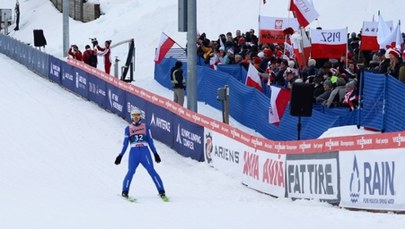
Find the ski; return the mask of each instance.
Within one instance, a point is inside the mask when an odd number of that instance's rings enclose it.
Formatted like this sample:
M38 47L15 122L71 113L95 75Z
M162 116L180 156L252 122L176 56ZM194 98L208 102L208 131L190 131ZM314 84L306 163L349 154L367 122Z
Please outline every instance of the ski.
M119 195L121 198L130 202L133 203L137 202L137 199L133 197L129 196L128 197L124 197L120 195Z
M160 198L165 202L169 202L169 198L165 195L160 195Z

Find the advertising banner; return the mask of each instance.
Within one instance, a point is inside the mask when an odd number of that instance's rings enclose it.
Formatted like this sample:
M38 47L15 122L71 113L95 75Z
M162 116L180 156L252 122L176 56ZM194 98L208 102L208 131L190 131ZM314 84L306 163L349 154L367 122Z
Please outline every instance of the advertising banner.
M95 102L96 103L103 108L106 109L107 105L107 96L106 85L105 81L102 80L96 77L89 74L88 75L88 99Z
M339 156L341 177L340 181L341 193L341 199L340 206L345 207L364 209L389 210L405 210L405 183L403 182L402 175L405 174L405 155L403 149L388 149L383 151L379 150L351 151L340 152Z
M148 123L154 138L169 146L169 147L173 148L173 138L174 134L173 125L173 120L175 117L173 113L163 108L152 103L148 103L148 107L146 116L147 116Z
M316 154L286 155L286 192L288 197L293 198L307 198L325 200L332 203L339 203L339 169L338 152L330 152L328 153Z
M88 98L88 73L84 72L84 71L74 67L73 69L75 82L74 92L85 98Z
M134 108L138 108L143 112L141 116L145 123L149 123L148 110L147 106L147 102L143 99L131 93L127 92L126 95L126 109L124 113L124 118L129 122L131 122L130 111Z
M62 64L62 70L61 85L63 85L63 86L71 91L75 92L75 88L76 84L75 77L74 67L67 64Z
M173 118L173 128L172 126L173 132L173 149L183 156L188 157L201 162L204 161L204 152L203 148L204 132L204 128L199 125L186 120L180 117Z
M227 136L211 130L206 128L204 135L204 154L207 163L216 168L222 171L226 174L230 175L234 177L240 177L242 172L243 162L243 154L245 151L249 152L253 150L242 143Z
M48 79L59 84L61 84L62 68L62 64L66 65L66 63L50 55L49 58L49 66Z
M45 77L49 76L48 75L49 67L48 65L49 61L49 55L39 50L35 49L32 51L36 58L35 59L35 65L34 63L33 68L34 72L37 72L40 76Z
M106 109L124 118L125 118L127 106L126 105L126 92L108 83L106 84L107 96L107 104Z
M241 158L243 166L242 173L242 183L256 190L278 197L285 197L285 155L269 153L262 151L258 151L256 152L247 150L243 152L243 157Z

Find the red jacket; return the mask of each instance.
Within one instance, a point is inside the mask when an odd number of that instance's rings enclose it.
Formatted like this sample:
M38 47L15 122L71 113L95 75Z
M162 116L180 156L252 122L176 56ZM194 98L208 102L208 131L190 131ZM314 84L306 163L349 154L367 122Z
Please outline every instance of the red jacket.
M111 53L110 48L111 47L107 46L104 48L103 48L98 45L97 44L97 49L102 52L97 53L99 54L98 55L104 56L104 62L107 64L111 64L111 60L110 55Z
M69 49L68 54L70 55L75 59L81 61L83 61L83 56L81 51L79 50L78 50L75 52L74 53L72 49Z

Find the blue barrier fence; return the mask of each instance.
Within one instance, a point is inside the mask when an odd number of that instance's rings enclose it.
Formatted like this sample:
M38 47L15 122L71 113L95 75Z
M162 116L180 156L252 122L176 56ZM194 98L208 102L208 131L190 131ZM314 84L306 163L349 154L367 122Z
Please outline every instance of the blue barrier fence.
M219 67L220 71L217 71L205 66L197 66L198 83L198 100L206 103L218 109L221 109L221 104L216 98L216 92L218 88L228 85L230 89L230 115L238 121L248 127L253 129L261 134L265 137L274 140L296 140L298 133L297 129L298 117L290 116L288 111L286 111L281 121L279 127L268 123L269 97L253 88L247 87L243 83L247 73L240 65L225 65ZM342 111L343 110L333 112L326 108L321 111L314 110L311 118L302 117L302 124L301 139L313 139L318 137L329 128L337 126L341 124L355 124L353 117L354 112L350 115L348 110ZM173 58L165 58L161 63L155 66L155 80L167 88L171 88L170 79L170 70L177 60ZM183 63L185 76L187 79L186 63Z
M405 129L405 105L404 101L405 95L405 85L401 82L391 76L382 74L377 74L370 72L365 72L363 79L364 84L363 93L363 104L360 115L359 125L378 130L388 132L400 131Z
M54 57L4 35L0 35L0 52L17 61L33 71L55 83L84 98L94 102L101 107L114 113L130 122L130 109L134 106L138 107L146 113L145 122L149 125L155 139L162 142L183 155L199 161L204 161L203 141L195 141L191 146L183 143L182 133L192 133L195 139L204 139L204 127L186 120L163 108L145 100L135 94L131 93L78 68L68 64L64 61ZM167 125L160 124L167 121ZM173 138L177 135L177 139Z
M363 104L361 109L350 111L346 108L327 108L323 106L314 106L312 117L302 117L302 124L301 139L313 139L317 138L328 129L333 127L347 125L355 125L362 126L383 131L397 131L405 129L405 120L401 120L400 116L404 118L405 112L400 99L404 97L399 95L405 95L405 86L393 77L369 72L364 72ZM198 100L206 103L218 109L222 108L220 102L216 100L216 92L218 88L228 85L230 89L230 115L239 122L250 128L254 129L265 137L274 140L293 140L297 139L297 130L298 118L290 115L287 109L278 127L268 123L269 97L252 88L244 86L247 71L239 65L219 65L218 69L214 70L204 65L197 66L198 92ZM171 88L170 79L170 69L177 60L173 58L165 58L161 63L155 65L155 80L167 88ZM182 63L185 69L184 74L187 79L186 63Z
M405 116L405 111L402 100L405 94L405 86L393 77L364 71L362 79L364 83L361 109L351 112L346 109L315 107L312 117L302 117L301 139L313 139L318 137L329 128L338 126L355 124L387 132L405 130L405 121L401 119ZM267 122L268 118L269 98L264 94L259 92L253 88L246 87L243 83L246 76L246 70L237 65L225 65L219 67L217 71L205 66L197 66L198 82L198 99L220 110L222 106L216 98L216 89L229 84L230 92L230 109L232 117L244 125L257 131L267 138L274 140L297 140L297 128L298 118L290 116L288 110L284 115L279 127ZM131 99L132 95L90 74L68 64L64 61L42 52L28 45L4 35L0 35L0 52L22 64L34 72L56 83L87 99L95 102L100 106L117 114L129 121L128 106L132 100L137 104L142 104L141 109L148 109L147 102L140 99ZM170 70L177 59L171 58L165 58L161 64L155 66L155 79L165 87L170 88ZM174 148L174 143L163 134L160 141L168 141L170 146ZM200 160L202 156L197 153L196 159ZM186 78L187 67L184 63L185 73ZM168 115L163 112L162 117Z

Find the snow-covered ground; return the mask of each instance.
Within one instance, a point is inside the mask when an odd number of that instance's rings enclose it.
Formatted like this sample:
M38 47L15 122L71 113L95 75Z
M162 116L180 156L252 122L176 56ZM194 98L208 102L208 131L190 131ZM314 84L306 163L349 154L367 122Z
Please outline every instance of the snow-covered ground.
M275 199L247 188L236 178L229 177L203 163L199 163L183 157L159 142L155 142L163 162L155 166L163 180L171 202L163 203L159 198L152 182L143 168L137 169L131 189L131 194L138 198L139 203L133 204L120 199L122 181L126 171L127 156L119 167L113 164L116 155L120 152L124 127L128 124L116 115L107 112L96 105L69 93L57 85L37 76L19 64L0 54L1 75L0 80L0 176L0 228L61 228L200 228L363 228L405 228L405 219L403 215L373 213L358 211L350 211L314 201L292 201L288 199ZM138 1L134 0L100 0L104 14L99 20L85 24L74 21L70 23L71 33L70 40L82 47L89 42L89 37L119 41L134 37L137 45L135 84L166 97L171 97L171 92L163 88L153 80L153 53L163 30L181 43L185 44L185 33L177 33L177 0ZM244 31L257 26L258 1L241 1L236 4L232 0L220 1L199 1L199 31L206 31L209 36L213 37L220 33L240 29ZM43 29L48 42L46 52L62 58L62 16L47 0L21 0L21 30L10 35L28 43L33 43L32 29ZM367 19L378 9L395 10L384 19L398 19L399 0L381 3L377 1L361 1L366 10L359 11L363 17L365 12L371 12ZM319 4L318 11L326 17L326 3L313 0L314 4ZM15 2L10 0L0 0L0 8L12 8ZM198 111L221 116L209 107L201 106ZM279 1L267 1L267 5L260 8L262 12L269 10ZM118 48L114 53L125 56L126 48ZM340 129L338 133L347 135L353 131L352 127L348 130ZM354 20L360 20L358 14L352 13ZM336 3L336 8L344 4ZM340 21L332 17L330 21ZM360 21L355 25L361 27Z

